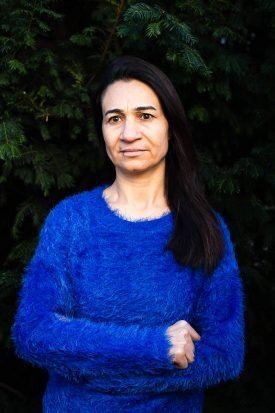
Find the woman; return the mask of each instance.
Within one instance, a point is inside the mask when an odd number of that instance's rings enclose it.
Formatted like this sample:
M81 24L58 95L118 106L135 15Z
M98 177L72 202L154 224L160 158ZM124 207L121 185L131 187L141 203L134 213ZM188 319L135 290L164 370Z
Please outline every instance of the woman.
M202 411L203 391L205 387L239 376L242 367L244 354L243 299L242 286L229 233L224 221L208 204L199 185L195 169L195 158L187 128L183 107L175 90L167 76L156 67L138 58L126 56L118 58L110 63L95 99L95 116L97 132L104 143L108 157L114 165L116 176L114 182L69 197L62 201L50 212L42 229L39 244L25 274L18 310L12 331L17 355L49 371L49 380L43 400L43 411L47 413L84 412L180 412L197 413Z

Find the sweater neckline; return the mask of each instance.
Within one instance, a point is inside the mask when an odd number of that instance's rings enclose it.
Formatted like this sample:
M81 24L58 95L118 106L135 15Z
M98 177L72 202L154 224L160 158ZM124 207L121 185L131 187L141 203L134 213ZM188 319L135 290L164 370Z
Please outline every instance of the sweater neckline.
M154 218L142 218L131 220L124 216L116 209L112 208L108 203L103 194L104 190L111 185L108 183L97 187L98 192L99 211L101 211L102 217L101 223L106 226L118 228L128 230L128 229L137 230L142 230L152 232L158 231L171 226L172 222L172 212L165 212L158 217Z

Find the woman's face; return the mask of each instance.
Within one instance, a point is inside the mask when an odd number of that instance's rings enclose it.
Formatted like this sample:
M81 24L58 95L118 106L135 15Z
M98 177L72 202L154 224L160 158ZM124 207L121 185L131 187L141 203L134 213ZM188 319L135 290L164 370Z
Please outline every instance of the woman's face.
M165 165L165 159L168 149L168 122L165 117L157 96L149 86L138 80L131 80L127 81L119 80L108 86L104 92L102 98L102 109L103 113L102 130L108 156L116 168L124 172L143 172L158 168L163 168Z

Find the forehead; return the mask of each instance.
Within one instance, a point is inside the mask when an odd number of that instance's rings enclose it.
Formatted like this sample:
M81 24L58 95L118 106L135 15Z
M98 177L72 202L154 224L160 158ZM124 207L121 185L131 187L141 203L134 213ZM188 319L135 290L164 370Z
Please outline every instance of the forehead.
M159 100L153 89L146 84L138 80L120 80L116 81L107 87L102 96L102 110L110 109L110 106L117 108L121 108L125 107L134 108L140 106L145 106L152 105L160 109L160 105Z

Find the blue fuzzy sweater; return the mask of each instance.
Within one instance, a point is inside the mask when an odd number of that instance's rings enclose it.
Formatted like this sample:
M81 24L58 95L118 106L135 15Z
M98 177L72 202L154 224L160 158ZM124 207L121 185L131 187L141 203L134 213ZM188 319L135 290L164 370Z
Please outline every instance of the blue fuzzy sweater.
M225 255L210 277L201 271L178 265L170 251L162 251L171 234L173 222L172 213L167 213L159 218L130 221L109 207L102 194L108 184L65 198L50 212L41 231L39 244L33 257L26 269L19 298L19 304L12 331L16 352L19 357L48 370L49 380L43 399L43 413L107 412L112 413L122 412L141 413L166 412L198 413L202 411L203 388L236 377L242 369L244 351L243 292L229 232L221 217L220 224L224 235ZM165 333L167 328L180 319L188 321L201 335L201 340L195 343L195 361L186 369L179 369L172 363L168 352L171 345Z

